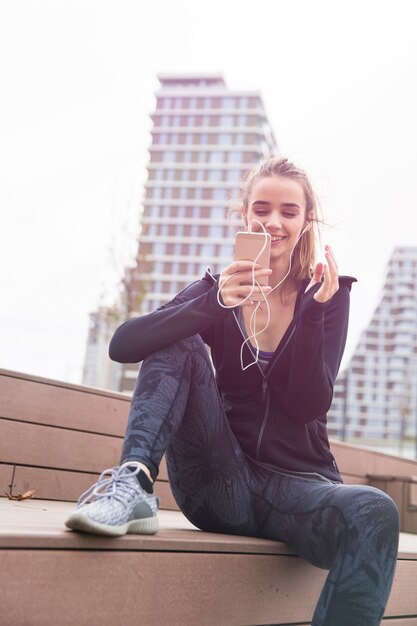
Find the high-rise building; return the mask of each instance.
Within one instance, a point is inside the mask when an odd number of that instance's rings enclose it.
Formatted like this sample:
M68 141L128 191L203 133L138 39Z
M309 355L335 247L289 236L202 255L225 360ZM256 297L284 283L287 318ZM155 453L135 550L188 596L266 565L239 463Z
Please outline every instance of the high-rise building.
M107 389L118 389L121 373L121 365L110 360L108 356L108 348L113 332L120 322L120 312L118 307L112 307L100 306L98 309L90 314L90 321L87 340L86 352L84 362L82 384L94 387L99 387Z
M396 247L389 261L382 296L368 327L363 333L349 365L336 382L334 398L329 417L329 433L333 436L353 443L380 446L398 453L414 453L417 422L417 247Z
M261 159L277 153L276 143L259 93L255 91L229 91L221 74L159 74L160 88L156 94L156 108L153 114L152 143L149 150L148 176L145 186L141 231L135 268L129 274L130 280L125 281L128 292L126 317L140 315L154 310L191 282L200 278L208 266L214 274L232 261L234 227L227 213L231 203L238 199L242 176ZM138 366L124 365L120 391L133 391Z

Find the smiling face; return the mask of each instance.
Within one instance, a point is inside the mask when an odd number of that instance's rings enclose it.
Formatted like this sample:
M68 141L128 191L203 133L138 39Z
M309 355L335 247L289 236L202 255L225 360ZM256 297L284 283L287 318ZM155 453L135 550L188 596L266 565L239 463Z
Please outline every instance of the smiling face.
M252 230L258 232L264 230L254 220L262 223L265 229L271 236L271 263L276 259L290 254L295 245L300 234L307 222L305 193L302 184L296 180L285 176L260 177L254 181L248 201L248 208L243 217L246 227L252 223Z

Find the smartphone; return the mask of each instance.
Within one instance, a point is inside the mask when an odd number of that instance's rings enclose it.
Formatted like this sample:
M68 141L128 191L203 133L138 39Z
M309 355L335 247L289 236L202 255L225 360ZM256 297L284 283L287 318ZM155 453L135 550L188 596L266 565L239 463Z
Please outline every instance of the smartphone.
M234 260L245 260L256 261L261 267L257 269L268 269L270 261L271 237L269 233L259 233L237 232L235 238L235 251ZM269 277L270 276L267 275L256 278L261 286L267 286ZM264 249L261 254L262 247L264 247Z

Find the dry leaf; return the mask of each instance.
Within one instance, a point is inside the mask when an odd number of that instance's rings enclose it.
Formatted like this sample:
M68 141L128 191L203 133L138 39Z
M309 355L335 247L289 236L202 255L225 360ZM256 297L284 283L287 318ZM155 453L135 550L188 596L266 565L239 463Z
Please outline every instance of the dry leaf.
M35 490L32 490L28 491L23 494L18 493L16 496L11 494L12 493L4 492L10 501L11 500L21 501L26 500L31 498L36 494Z

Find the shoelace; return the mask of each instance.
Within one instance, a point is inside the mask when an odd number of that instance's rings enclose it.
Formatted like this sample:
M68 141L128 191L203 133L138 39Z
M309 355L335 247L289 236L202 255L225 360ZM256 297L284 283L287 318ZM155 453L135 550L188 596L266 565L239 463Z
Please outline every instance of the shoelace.
M97 500L104 497L113 497L122 503L126 503L126 496L130 497L137 494L137 490L129 479L133 477L139 473L141 468L132 464L131 467L136 467L135 472L128 469L128 464L123 465L104 470L101 474L97 482L80 495L77 504L77 508L82 507L90 501Z

